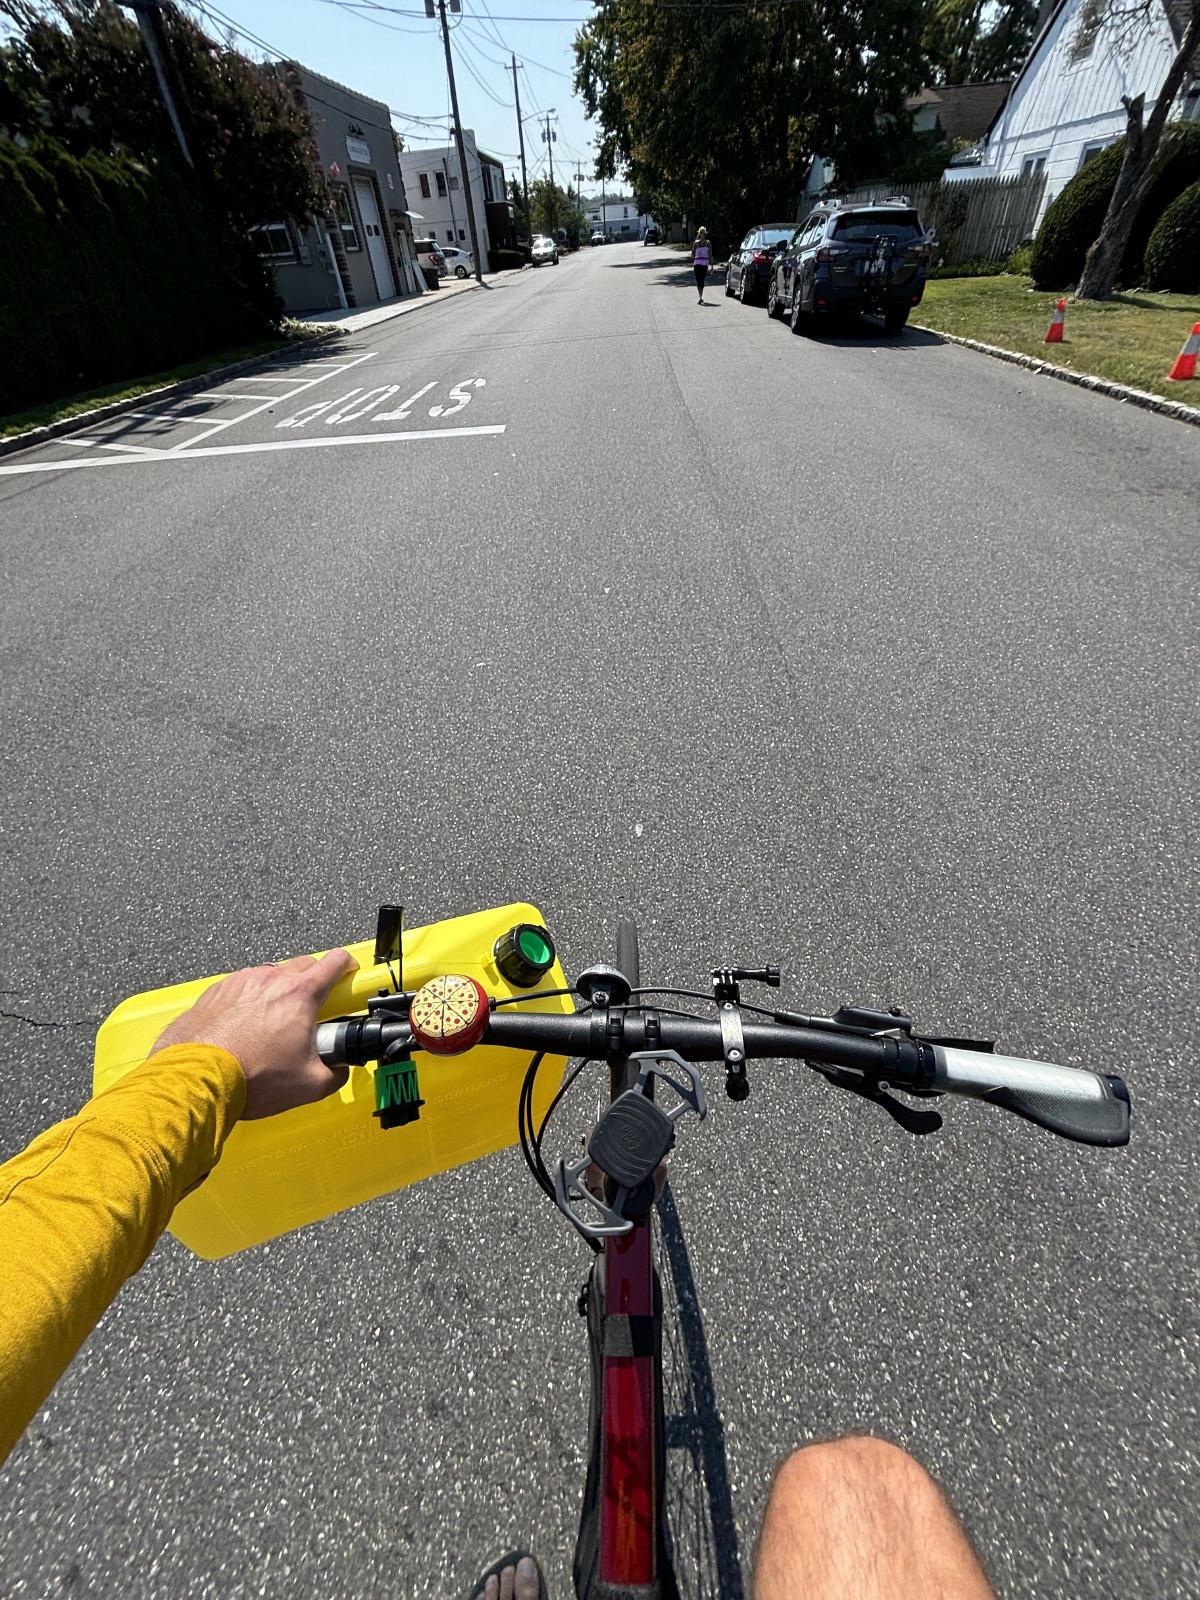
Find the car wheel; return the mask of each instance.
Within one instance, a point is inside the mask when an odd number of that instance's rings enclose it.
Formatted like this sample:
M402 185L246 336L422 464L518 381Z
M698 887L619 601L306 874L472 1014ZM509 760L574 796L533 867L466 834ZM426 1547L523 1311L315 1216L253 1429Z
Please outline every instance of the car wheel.
M753 290L750 275L743 271L739 286L739 301L744 306L751 303L753 296Z
M767 292L766 305L768 316L773 319L779 318L782 314L782 305L779 297L776 276L772 273Z
M455 267L455 274L458 279L466 279L469 275L468 270L461 264Z
M901 332L908 320L911 307L907 305L887 307L884 314L884 323L886 332L893 335Z
M802 308L802 297L799 283L794 286L792 304L790 309L789 322L793 334L799 335L805 331L805 315Z
M732 285L732 264L727 264L724 291L726 297L733 297L734 291Z

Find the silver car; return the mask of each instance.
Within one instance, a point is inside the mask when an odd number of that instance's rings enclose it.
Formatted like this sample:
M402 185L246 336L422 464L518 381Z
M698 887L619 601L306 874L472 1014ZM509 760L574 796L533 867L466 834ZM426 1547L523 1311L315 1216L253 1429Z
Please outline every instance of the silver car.
M531 249L532 263L535 267L548 263L557 265L559 258L557 242L549 236L534 236Z

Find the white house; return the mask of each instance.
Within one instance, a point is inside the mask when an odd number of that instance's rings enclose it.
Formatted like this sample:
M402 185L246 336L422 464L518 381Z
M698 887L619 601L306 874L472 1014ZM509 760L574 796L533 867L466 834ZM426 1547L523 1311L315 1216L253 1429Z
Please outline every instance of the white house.
M416 236L470 250L470 232L456 144L403 152L398 158L409 205L418 218L413 225ZM489 226L488 205L504 205L506 199L504 169L497 159L478 149L473 131L463 128L463 139L470 179L470 189L479 245L486 271L489 247L508 240L492 238Z
M945 172L946 181L1046 172L1043 211L1086 162L1125 133L1126 116L1121 97L1145 93L1147 117L1182 38L1188 7L1179 0L1159 0L1131 36L1111 21L1090 21L1097 13L1085 0L1059 0L1051 9L1025 63L980 146L955 158ZM1200 106L1200 92L1195 81L1177 100L1175 115L1196 119Z
M641 238L653 219L647 214L639 214L636 200L632 196L584 197L581 203L586 218L589 231L599 230L604 232L607 238L614 240Z

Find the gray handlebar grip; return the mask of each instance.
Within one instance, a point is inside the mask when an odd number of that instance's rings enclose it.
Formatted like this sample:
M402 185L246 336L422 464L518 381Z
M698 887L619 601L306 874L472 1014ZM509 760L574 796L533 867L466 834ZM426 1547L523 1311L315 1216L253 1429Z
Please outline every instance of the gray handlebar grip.
M1092 1145L1121 1147L1129 1142L1131 1106L1128 1090L1122 1078L1052 1064L935 1044L933 1051L935 1062L933 1088L977 1098L1010 1110L1065 1138Z

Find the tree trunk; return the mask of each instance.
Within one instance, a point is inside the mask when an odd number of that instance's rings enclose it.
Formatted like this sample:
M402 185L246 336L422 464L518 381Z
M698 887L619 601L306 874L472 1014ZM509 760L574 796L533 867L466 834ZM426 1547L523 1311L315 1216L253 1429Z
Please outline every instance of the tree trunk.
M1123 163L1098 237L1089 250L1080 282L1075 293L1075 300L1107 299L1112 293L1136 215L1166 155L1163 136L1167 117L1200 45L1200 0L1193 0L1191 18L1165 78L1149 120L1143 129L1144 95L1122 98L1127 112L1126 148Z

